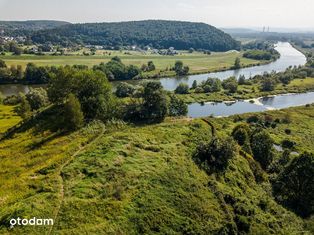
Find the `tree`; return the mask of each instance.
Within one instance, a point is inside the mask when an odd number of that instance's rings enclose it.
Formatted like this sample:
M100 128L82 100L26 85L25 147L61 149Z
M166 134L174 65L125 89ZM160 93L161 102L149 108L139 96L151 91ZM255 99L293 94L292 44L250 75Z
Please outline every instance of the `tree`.
M188 108L187 104L185 104L183 100L174 95L173 94L170 98L169 111L169 115L172 116L185 116L188 112Z
M238 80L238 84L241 85L245 85L246 81L245 76L244 75L240 75L239 79Z
M26 95L20 95L20 100L21 100L20 104L16 109L17 114L23 118L24 119L26 119L30 117L31 115L31 107L25 96Z
M231 93L235 93L237 91L238 87L238 83L235 77L229 77L229 78L223 81L222 84L223 88L227 90Z
M234 65L234 69L240 69L241 67L241 62L239 57L238 56L235 60Z
M45 89L41 88L31 88L27 95L26 93L26 98L30 105L32 111L33 110L37 110L42 107L45 107L48 103L49 102L48 99L47 91Z
M132 95L135 91L134 85L133 87L132 85L125 82L122 82L117 86L116 91L115 93L117 97L123 98L124 97L128 97Z
M314 214L314 182L313 178L314 174L314 155L311 153L305 153L298 157L294 158L290 164L279 174L273 185L273 190L276 200L285 206L296 212L299 215L303 217L308 217Z
M143 94L143 115L145 119L152 121L163 121L167 114L167 102L165 94L162 86L160 82L149 82L145 84Z
M192 88L191 86L192 89L196 89L198 85L196 80L194 80L192 84Z
M275 88L275 82L272 77L267 77L262 80L261 90L264 91L273 91Z
M187 75L189 71L189 67L187 66L183 66L183 62L181 61L177 61L175 62L174 71L175 71L177 76L182 76Z
M155 70L155 66L153 62L154 61L149 61L147 67L147 71L154 71Z
M256 160L260 163L263 169L266 170L273 160L273 145L274 143L268 132L265 130L263 130L258 129L252 134L251 138L250 143L251 141L251 147L254 158Z
M25 74L25 80L29 83L45 83L49 82L50 78L50 75L47 67L38 67L34 64L32 63L28 63L26 67Z
M178 94L188 94L189 92L189 88L188 84L182 83L180 83L175 90L175 93Z
M83 126L84 122L84 117L79 100L75 97L75 95L71 93L68 96L67 102L65 103L64 112L64 125L67 130L76 130Z

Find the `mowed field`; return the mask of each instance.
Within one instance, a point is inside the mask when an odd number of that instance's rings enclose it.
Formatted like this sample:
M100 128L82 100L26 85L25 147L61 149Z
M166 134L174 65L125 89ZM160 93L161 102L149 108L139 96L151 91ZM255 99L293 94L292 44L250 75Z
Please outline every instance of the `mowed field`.
M234 62L237 57L241 57L241 62L243 66L247 66L265 63L265 61L259 61L250 59L242 58L242 52L231 51L229 52L212 53L211 55L205 55L204 53L198 52L189 53L186 51L180 51L179 55L171 56L166 56L154 54L145 54L140 52L130 51L98 51L95 55L85 56L80 53L75 54L73 53L61 56L45 55L41 56L33 55L26 55L16 56L10 55L0 56L0 58L6 62L8 66L15 65L22 65L24 68L29 62L34 63L39 66L49 66L53 65L57 66L66 65L86 65L91 67L102 62L107 63L113 56L119 56L122 60L122 62L128 65L132 64L133 65L141 66L149 61L153 61L157 71L169 69L174 66L175 61L180 60L186 65L190 67L190 73L196 73L209 72L217 70L227 69L234 65Z

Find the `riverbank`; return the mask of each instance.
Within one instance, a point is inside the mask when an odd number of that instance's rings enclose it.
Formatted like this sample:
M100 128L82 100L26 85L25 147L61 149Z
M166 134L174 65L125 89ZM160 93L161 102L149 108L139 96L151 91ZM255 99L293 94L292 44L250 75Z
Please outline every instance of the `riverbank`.
M296 79L292 80L290 84L286 85L281 84L277 84L274 91L260 91L260 84L244 85L239 85L237 93L228 93L227 91L223 90L219 92L201 93L197 93L193 90L190 91L190 94L177 94L184 102L188 104L195 103L214 102L233 101L251 99L268 96L275 95L293 93L303 93L311 91L314 91L314 78L306 78L304 79Z

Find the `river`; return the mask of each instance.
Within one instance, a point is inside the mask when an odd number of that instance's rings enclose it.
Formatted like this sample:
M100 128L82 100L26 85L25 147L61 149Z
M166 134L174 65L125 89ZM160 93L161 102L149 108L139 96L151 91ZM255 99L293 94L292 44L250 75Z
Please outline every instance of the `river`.
M260 112L270 110L281 109L285 108L299 106L314 103L314 92L307 92L309 93L291 94L287 94L275 96L258 98L259 99L251 99L256 102L252 103L248 100L244 101L228 102L210 102L203 104L195 103L188 105L188 116L194 118L210 116L218 117L221 116L228 116L236 114L241 114L251 112Z
M310 93L280 95L278 96L255 99L255 103L251 103L248 101L224 102L208 103L203 104L195 103L189 105L188 110L188 116L193 117L202 117L211 115L216 116L226 116L250 112L258 112L273 109L278 109L302 105L314 102L314 92L308 92ZM257 66L235 70L231 70L220 72L210 73L198 75L192 75L184 77L174 78L175 77L158 79L166 90L174 90L181 82L189 84L191 86L195 79L198 83L205 80L209 77L215 77L222 80L232 76L238 77L243 74L247 78L262 74L265 72L270 72L274 71L279 72L285 71L289 67L303 65L306 63L306 59L303 54L291 46L291 44L287 42L278 42L275 46L275 48L281 55L279 59L266 65ZM13 85L0 85L0 92L5 96L21 93L27 93L31 87L37 87L25 85L15 84ZM131 83L138 83L143 81L128 81Z

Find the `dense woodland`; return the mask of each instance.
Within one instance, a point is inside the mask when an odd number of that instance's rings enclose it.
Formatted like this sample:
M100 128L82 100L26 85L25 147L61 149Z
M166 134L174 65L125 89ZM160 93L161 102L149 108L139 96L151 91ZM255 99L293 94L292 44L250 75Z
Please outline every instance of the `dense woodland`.
M0 21L0 35L2 34L6 36L29 36L31 33L33 31L45 29L49 29L61 26L70 23L62 21L44 20L31 20L29 21Z
M151 20L146 21L125 22L117 23L102 23L72 24L48 30L43 30L35 32L31 37L34 43L44 43L49 42L60 45L83 44L99 45L115 47L124 46L131 46L135 45L144 47L149 46L156 48L166 48L173 47L178 50L183 49L187 50L191 48L198 49L204 49L212 51L224 51L240 48L240 43L234 40L231 36L212 26L202 23L197 23L173 21Z

